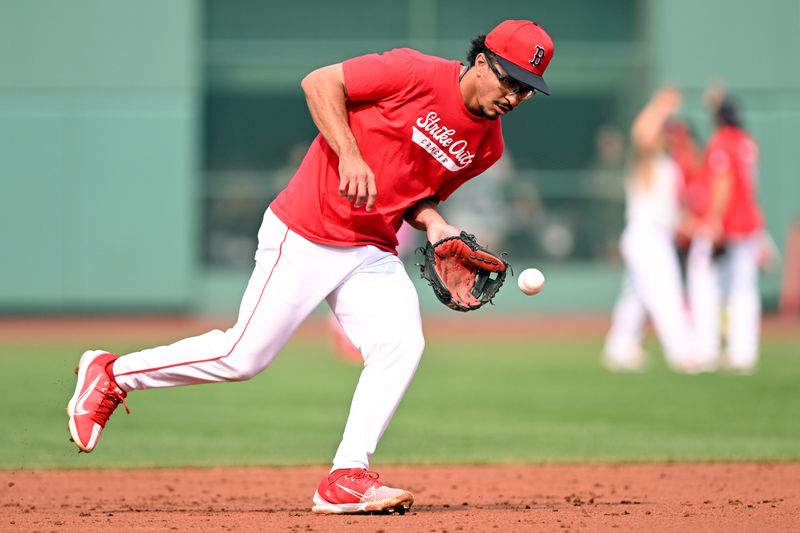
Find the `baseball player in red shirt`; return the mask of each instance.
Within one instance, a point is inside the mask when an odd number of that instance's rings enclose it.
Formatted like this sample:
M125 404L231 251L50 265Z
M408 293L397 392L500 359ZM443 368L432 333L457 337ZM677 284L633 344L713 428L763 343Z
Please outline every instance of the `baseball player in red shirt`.
M490 167L501 155L504 147L500 118L539 92L550 94L543 76L555 50L550 36L532 21L508 20L473 40L466 65L404 48L362 56L313 71L301 82L311 115L320 132L291 181L266 210L258 236L255 267L244 294L236 324L226 331L216 330L168 345L119 356L98 349L85 352L80 359L76 390L67 407L71 437L82 452L91 452L113 410L134 390L250 379L267 367L302 321L325 299L351 341L362 353L364 367L354 394L347 423L329 475L323 478L313 498L313 511L322 513L405 512L414 501L411 492L382 484L368 466L375 449L416 370L424 347L417 293L396 253L397 233L404 219L434 242L461 232L443 219L436 208L462 184Z
M707 200L700 211L700 218L688 259L687 275L689 296L697 338L697 354L702 370L713 370L722 364L731 370L744 373L752 372L757 362L760 324L760 298L758 290L758 263L763 227L763 218L757 202L757 177L758 147L755 141L743 128L738 108L730 99L724 99L715 109L716 129L705 150L700 176L706 191ZM721 334L720 319L722 306L727 306L728 318L725 361L721 360Z

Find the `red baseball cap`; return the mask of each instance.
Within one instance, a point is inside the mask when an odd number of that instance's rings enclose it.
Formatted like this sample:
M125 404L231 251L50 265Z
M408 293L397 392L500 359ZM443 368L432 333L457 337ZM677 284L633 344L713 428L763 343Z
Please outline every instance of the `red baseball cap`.
M486 36L485 43L486 47L492 51L507 74L516 80L530 86L543 93L549 95L550 91L549 86L542 77L554 53L554 45L552 40L545 30L535 23L527 20L506 20L498 25Z

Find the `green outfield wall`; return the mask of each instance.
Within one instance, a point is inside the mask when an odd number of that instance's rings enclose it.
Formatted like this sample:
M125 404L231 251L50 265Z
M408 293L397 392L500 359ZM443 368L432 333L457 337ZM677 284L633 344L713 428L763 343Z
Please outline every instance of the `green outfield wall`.
M655 86L673 82L687 92L686 115L702 136L711 130L701 104L702 91L711 80L723 80L743 104L747 123L762 146L761 193L770 230L781 247L788 222L800 214L799 146L800 136L800 3L795 0L772 0L755 7L741 0L673 1L639 0L504 1L503 10L475 1L438 0L307 2L301 4L255 0L27 1L0 0L0 236L4 251L0 267L0 313L142 311L229 312L235 310L249 274L258 222L266 204L290 177L299 154L315 133L298 84L309 70L358 54L406 45L446 57L463 58L468 40L505 18L539 19L555 38L557 49L548 77L554 96L522 107L503 124L513 168L493 191L460 192L452 198L467 209L470 194L486 204L494 197L506 217L501 243L519 267L540 265L548 277L547 291L533 300L505 290L496 308L537 312L610 311L622 271L613 243L622 225L621 170L598 161L597 134L608 125L622 132ZM780 270L763 277L763 297L768 306L778 297ZM425 292L422 306L439 310Z
M0 279L0 306L6 310L47 310L62 311L165 306L191 309L197 265L195 260L197 214L199 110L198 50L199 6L191 1L110 2L101 0L67 2L6 0L0 3L0 166L3 257Z

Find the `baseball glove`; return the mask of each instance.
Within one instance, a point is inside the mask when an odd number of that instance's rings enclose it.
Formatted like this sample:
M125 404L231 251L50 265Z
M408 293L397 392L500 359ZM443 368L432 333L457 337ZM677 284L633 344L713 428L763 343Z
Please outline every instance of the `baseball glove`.
M432 287L436 296L442 303L455 310L464 312L477 309L491 301L503 284L507 272L510 268L509 264L502 256L498 256L478 244L474 236L462 231L459 236L449 237L434 243L428 242L425 247L418 250L424 254L424 262L420 264L421 276L427 280Z

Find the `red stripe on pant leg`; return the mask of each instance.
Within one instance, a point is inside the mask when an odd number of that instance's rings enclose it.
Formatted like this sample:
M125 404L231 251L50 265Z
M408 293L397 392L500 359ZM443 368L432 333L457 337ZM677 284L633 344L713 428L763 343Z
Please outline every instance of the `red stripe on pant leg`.
M136 370L118 374L115 374L115 377L155 371L186 365L189 365L215 361L225 358L232 354L236 347L243 337L262 299L268 284L275 269L282 255L282 248L288 236L289 229L287 228L284 238L279 247L279 253L273 266L263 287L260 295L249 318L240 336L227 354L207 359L194 361L190 361L140 370Z

